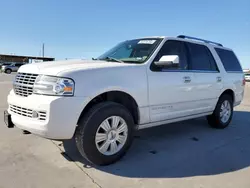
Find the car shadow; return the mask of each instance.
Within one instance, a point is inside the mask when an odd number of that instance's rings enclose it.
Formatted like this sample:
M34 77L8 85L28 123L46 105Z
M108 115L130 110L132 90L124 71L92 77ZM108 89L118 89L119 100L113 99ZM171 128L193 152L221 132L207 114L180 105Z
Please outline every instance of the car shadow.
M73 139L62 142L65 150L63 154L67 160L79 162L83 165L82 168L95 168L104 172L120 176L138 178L172 178L213 175L236 171L250 166L250 149L249 145L250 141L250 112L242 111L235 111L231 125L226 129L222 130L210 128L207 123L205 118L201 118L192 120L175 123L148 129L138 131L135 136L134 142L126 156L116 163L108 166L98 167L100 166L92 166L84 159L81 156L77 150Z

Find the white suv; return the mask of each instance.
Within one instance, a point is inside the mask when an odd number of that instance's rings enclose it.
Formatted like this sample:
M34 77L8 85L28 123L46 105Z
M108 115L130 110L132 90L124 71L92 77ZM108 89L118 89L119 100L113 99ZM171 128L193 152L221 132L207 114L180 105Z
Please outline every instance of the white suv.
M5 121L8 127L16 126L21 129L46 138L60 140L75 138L76 144L82 156L92 163L100 165L105 165L115 162L123 156L131 144L133 139L134 130L205 116L212 127L219 128L226 128L232 119L234 106L239 105L243 99L244 89L244 76L240 63L232 50L224 47L220 44L205 40L181 35L177 37L152 37L128 40L119 44L96 59L90 60L64 61L40 63L25 65L20 68L14 82L14 87L8 96L9 111L5 111Z

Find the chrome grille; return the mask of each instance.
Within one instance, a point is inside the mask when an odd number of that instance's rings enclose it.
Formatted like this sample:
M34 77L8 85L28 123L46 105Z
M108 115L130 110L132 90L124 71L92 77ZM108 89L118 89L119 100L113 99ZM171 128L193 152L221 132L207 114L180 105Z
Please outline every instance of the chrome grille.
M9 107L10 111L14 113L25 117L32 118L33 118L33 110L21 107L14 105L10 105ZM43 121L45 121L47 116L47 113L44 111L35 111L38 113L38 117L36 119Z
M14 83L14 90L15 94L26 97L32 94L33 92L33 86L38 75L38 74L21 73L18 73L16 76Z

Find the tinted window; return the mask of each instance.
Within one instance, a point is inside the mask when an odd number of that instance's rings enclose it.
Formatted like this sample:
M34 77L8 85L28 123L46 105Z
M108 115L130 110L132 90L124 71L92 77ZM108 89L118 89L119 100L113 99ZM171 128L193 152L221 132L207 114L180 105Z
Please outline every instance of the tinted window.
M179 68L174 67L172 68L171 67L167 69L180 69L183 70L188 69L188 65L186 56L186 52L185 47L183 42L179 41L174 41L174 40L172 41L168 41L163 45L161 49L158 53L154 61L159 61L160 58L165 55L178 55L179 57Z
M16 63L15 66L19 67L23 65L23 63Z
M215 48L216 51L219 56L226 71L238 71L242 72L242 68L237 58L233 52L228 50L223 49Z
M206 46L192 43L188 43L189 54L190 64L190 68L191 70L195 70L216 71L218 70L217 67L216 63L211 53L207 47Z

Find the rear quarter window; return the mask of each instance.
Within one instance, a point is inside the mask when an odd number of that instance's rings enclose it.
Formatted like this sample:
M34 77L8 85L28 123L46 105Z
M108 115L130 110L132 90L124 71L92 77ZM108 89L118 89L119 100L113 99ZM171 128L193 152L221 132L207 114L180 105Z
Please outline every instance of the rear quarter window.
M215 48L216 51L219 56L224 67L227 72L243 72L240 63L237 58L233 51L217 48Z

